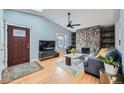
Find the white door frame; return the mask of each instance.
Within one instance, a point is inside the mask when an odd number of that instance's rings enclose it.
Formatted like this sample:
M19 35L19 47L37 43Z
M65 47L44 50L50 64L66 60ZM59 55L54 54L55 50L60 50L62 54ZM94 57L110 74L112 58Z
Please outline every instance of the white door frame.
M8 58L8 34L7 29L8 31L8 25L16 26L20 27L29 28L30 30L30 47L31 45L31 37L32 27L30 26L19 24L14 23L10 22L6 22L5 20L5 68L9 67L8 66L8 62L7 64ZM30 49L30 59L28 60L31 60L31 46Z
M0 81L2 79L1 75L4 68L4 62L5 64L4 55L4 23L3 16L4 18L4 13L3 9L0 9Z

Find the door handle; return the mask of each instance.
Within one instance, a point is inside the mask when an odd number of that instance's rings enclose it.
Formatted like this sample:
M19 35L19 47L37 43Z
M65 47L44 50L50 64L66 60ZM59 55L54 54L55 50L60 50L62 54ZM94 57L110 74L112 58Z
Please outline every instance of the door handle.
M31 47L29 46L31 45L27 44L27 48Z

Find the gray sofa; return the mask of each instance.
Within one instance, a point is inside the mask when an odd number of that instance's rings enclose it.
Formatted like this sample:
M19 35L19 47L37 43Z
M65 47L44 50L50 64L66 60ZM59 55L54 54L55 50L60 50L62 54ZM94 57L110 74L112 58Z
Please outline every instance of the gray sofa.
M95 76L97 77L101 76L99 74L100 69L104 69L104 63L100 60L96 58L90 58L89 56L88 60L85 60L84 63L84 70L85 72Z
M84 61L84 70L85 72L95 76L98 77L100 76L100 71L101 69L104 70L104 64L102 60L95 57L95 56L92 56L88 57L88 59ZM122 70L121 64L121 58L117 50L113 49L109 49L106 53L105 55L108 57L111 56L115 59L113 60L117 60L120 62L120 66L119 71L121 74L122 72L121 68Z

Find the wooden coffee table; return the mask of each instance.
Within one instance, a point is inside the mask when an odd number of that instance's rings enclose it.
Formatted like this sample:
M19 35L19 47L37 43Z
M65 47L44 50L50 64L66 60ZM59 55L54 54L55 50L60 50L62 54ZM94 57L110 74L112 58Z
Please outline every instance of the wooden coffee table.
M84 55L79 53L73 54L72 53L70 54L64 55L66 61L66 65L71 66L71 61L76 59Z

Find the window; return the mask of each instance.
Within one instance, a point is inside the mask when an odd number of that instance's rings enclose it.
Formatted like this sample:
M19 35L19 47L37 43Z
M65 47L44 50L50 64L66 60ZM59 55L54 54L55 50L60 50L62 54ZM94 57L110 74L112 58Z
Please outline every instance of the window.
M58 48L64 48L66 43L65 39L65 35L59 34L57 36L57 44Z

